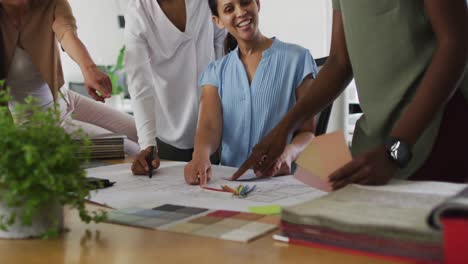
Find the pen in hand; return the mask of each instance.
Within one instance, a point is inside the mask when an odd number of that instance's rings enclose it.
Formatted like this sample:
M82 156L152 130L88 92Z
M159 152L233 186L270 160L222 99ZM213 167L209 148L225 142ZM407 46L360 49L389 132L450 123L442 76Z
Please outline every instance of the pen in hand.
M150 153L148 161L148 177L151 178L152 178L153 172L153 167L152 163L154 159L154 152L155 146L151 146L150 149Z

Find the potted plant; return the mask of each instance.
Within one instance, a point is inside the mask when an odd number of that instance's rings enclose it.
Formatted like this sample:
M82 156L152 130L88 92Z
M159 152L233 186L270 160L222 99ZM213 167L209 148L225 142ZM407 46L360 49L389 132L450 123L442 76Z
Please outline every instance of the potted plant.
M105 219L106 215L104 211L98 211L88 212L85 207L85 199L89 194L91 187L87 183L85 172L81 165L86 161L89 153L83 153L78 143L59 125L60 115L58 111L53 109L45 110L36 106L32 97L28 98L25 104L16 104L12 115L7 106L10 98L7 91L0 91L0 148L2 152L0 156L0 237L7 238L51 237L59 234L63 226L63 206L67 205L78 210L82 220L86 222L94 221L99 222Z
M119 51L118 57L115 65L105 66L98 66L103 72L107 73L111 81L112 85L112 97L107 99L106 98L106 103L115 108L120 109L123 107L123 100L125 89L125 82L122 78L123 74L124 65L125 45Z

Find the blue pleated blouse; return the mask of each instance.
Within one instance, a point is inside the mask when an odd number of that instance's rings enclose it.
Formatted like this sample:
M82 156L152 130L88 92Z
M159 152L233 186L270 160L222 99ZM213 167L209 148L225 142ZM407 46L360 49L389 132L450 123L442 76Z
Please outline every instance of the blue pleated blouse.
M298 45L282 42L274 37L272 46L263 52L262 57L250 85L245 67L240 59L238 47L221 59L211 63L200 77L199 86L209 85L217 87L222 106L223 126L221 145L222 149L221 156L221 164L226 166L239 167L251 152L254 146L274 128L281 119L296 102L296 91L306 76L311 75L315 78L317 67L313 58L308 50Z

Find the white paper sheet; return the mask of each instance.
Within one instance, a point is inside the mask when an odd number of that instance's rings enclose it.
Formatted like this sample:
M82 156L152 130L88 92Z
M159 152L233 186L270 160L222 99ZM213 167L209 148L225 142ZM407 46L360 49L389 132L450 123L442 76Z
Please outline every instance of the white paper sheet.
M289 206L319 197L326 193L303 184L291 176L285 176L245 183L251 186L256 185L256 189L245 198L237 198L228 193L205 190L197 186L190 186L184 182L183 170L186 163L180 162L163 162L151 179L146 176L133 176L130 169L130 164L121 164L89 169L87 171L87 176L107 179L117 183L112 187L92 192L90 200L97 203L120 209L131 207L152 208L166 203L222 210L248 211L249 207L275 204L283 206ZM241 183L225 180L235 172L236 168L213 166L212 170L213 176L207 187L220 188L220 185L226 184L233 187Z

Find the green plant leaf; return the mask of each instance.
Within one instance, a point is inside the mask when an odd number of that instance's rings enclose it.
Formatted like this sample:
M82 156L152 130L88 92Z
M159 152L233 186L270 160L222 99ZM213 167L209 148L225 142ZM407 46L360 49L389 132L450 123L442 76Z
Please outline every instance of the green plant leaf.
M124 65L124 61L125 51L126 49L124 45L119 51L119 53L116 64L118 70L123 69Z
M119 85L119 79L122 73L121 72L124 68L124 66L125 46L123 46L119 51L118 58L117 56L116 64L108 66L102 65L98 65L99 69L107 74L108 74L112 84L112 93L113 95L120 94L124 91L124 87L121 85Z

